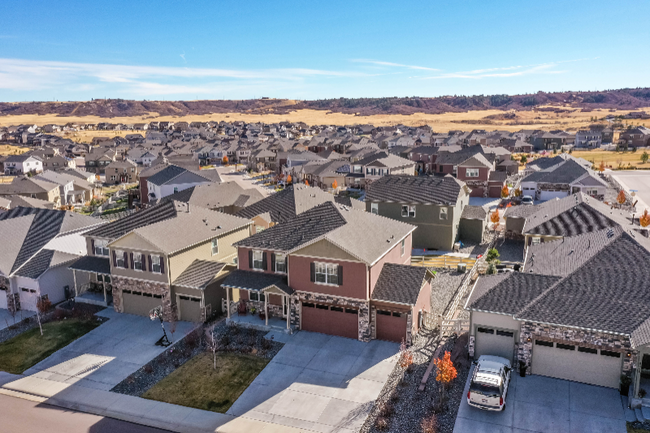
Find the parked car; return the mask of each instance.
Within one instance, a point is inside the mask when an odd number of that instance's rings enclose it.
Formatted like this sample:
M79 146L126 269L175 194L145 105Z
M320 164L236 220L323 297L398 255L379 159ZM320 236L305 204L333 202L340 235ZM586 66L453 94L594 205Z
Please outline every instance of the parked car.
M511 374L511 362L502 357L487 355L481 355L475 364L467 397L467 401L470 406L485 410L502 411L505 407L506 400Z
M524 196L521 201L522 205L533 205L534 203L533 198L530 196Z

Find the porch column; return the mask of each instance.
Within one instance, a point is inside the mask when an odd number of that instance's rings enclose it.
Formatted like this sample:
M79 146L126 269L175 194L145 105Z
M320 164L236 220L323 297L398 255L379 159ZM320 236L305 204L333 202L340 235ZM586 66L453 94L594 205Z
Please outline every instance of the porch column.
M78 291L76 275L76 270L73 269L73 277L75 292L75 297L79 296L78 295Z
M268 294L265 294L264 308L265 312L265 325L268 326Z
M104 276L103 279L102 284L104 296L104 303L107 304L107 299L106 284L107 284L105 280L106 278L106 276Z
M289 330L290 328L290 313L291 315L290 306L290 297L285 295L284 298L285 301L287 306L286 323L286 329Z
M226 288L227 296L227 318L230 319L230 288Z

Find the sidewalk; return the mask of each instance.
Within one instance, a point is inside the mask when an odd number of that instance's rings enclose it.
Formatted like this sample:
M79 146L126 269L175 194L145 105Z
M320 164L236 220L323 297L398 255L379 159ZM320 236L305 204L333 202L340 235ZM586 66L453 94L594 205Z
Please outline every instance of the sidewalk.
M222 433L299 433L303 430L246 418L189 408L101 390L66 384L30 376L12 375L0 371L0 394L36 401L69 409L108 417L139 424L181 433L189 432Z

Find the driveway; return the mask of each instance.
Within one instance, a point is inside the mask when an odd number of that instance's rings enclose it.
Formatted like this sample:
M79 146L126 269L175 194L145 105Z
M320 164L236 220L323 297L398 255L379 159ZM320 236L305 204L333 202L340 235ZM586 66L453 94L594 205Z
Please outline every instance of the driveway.
M374 340L368 344L350 339L302 331L285 339L286 344L226 413L286 426L323 432L353 433L359 430L395 365L399 344Z
M152 321L147 317L116 313L113 309L105 309L96 314L100 316L108 317L109 320L24 372L25 376L30 376L102 390L109 390L161 353L165 348L153 345L163 335L159 321ZM174 338L176 340L180 339L194 328L195 324L188 322L178 322Z
M29 311L19 311L15 313L15 318L11 316L9 310L0 308L0 330L2 330L29 317L34 316L37 312Z
M493 412L480 410L469 406L463 396L455 425L454 433L520 433L529 432L552 433L626 433L625 411L618 390L594 386L539 376L529 376L522 378L517 375L513 375L506 402L506 409L502 412ZM463 395L466 396L469 386L470 374Z
M229 182L233 181L243 188L246 189L255 188L265 197L269 196L275 191L273 188L265 187L260 181L252 179L248 174L243 174L242 172L236 171L234 166L217 166L216 169L220 176L223 182ZM243 167L241 164L239 167Z
M643 170L636 170L632 171L611 171L607 173L610 174L621 184L621 186L629 191L635 191L635 193L639 202L636 207L639 212L643 212L650 204L650 172Z

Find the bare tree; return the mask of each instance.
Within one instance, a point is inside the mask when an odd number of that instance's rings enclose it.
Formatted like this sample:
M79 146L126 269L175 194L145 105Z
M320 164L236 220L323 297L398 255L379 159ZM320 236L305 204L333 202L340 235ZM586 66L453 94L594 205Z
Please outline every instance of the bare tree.
M214 329L215 331L215 324L205 329L206 341L206 346L208 350L212 353L213 357L213 369L217 370L216 369L216 355L219 350L221 346L219 341L215 334Z
M42 324L41 315L43 315L49 311L51 307L51 302L47 296L43 296L38 298L37 303L37 320L39 325L41 337L43 335L43 331Z
M173 343L174 339L174 333L176 332L177 324L177 308L175 304L174 303L165 315L165 321L167 321L169 326L169 330L172 337L171 340Z

